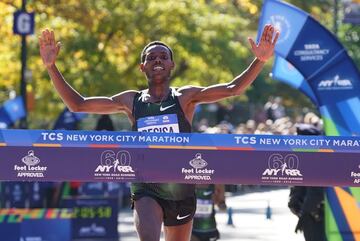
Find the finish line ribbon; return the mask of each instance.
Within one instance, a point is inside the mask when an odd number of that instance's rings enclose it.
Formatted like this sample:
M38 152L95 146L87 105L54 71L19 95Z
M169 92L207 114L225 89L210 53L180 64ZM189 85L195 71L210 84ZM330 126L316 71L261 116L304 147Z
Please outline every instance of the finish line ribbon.
M243 184L278 185L332 186L360 186L360 137L354 137L249 135L223 134L188 134L92 131L60 131L38 130L0 130L0 180L13 181L68 181L72 180L87 181L147 182L208 183Z

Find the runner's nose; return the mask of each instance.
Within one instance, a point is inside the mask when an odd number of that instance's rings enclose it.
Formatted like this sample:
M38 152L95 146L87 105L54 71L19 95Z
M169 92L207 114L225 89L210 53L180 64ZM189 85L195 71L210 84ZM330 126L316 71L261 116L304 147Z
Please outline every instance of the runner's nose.
M155 60L155 63L161 63L162 62L160 57L158 55Z

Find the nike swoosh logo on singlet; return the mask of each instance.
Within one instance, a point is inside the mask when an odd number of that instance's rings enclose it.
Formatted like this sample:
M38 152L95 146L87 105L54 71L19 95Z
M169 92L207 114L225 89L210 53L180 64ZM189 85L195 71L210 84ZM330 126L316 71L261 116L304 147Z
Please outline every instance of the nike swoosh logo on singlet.
M180 216L178 213L177 218L177 220L181 220L186 218L190 216L192 214L190 214L184 216Z
M161 112L166 110L176 105L174 104L164 107L160 106L160 110Z
M213 193L213 191L204 191L203 194L205 196L207 196Z

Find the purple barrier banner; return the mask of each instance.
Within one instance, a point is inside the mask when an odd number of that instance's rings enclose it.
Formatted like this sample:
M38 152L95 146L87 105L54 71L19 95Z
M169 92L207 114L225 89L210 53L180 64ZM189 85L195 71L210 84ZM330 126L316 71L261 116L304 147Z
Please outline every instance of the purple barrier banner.
M300 136L252 135L220 134L189 134L122 132L23 130L1 130L0 135L0 180L15 181L68 181L72 180L85 181L145 182L208 183L280 185L337 186L360 186L360 137Z

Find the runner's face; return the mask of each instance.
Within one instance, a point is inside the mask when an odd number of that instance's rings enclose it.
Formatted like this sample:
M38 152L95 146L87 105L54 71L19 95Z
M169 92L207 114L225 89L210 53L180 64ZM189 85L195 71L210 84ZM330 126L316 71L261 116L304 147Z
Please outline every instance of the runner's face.
M154 45L147 49L147 50L145 54L145 62L140 65L141 71L145 73L149 81L150 80L166 80L170 77L171 71L174 67L174 63L171 59L170 51L164 46L158 45Z

